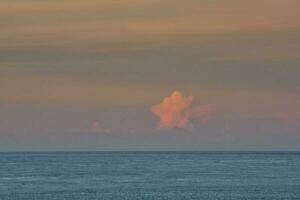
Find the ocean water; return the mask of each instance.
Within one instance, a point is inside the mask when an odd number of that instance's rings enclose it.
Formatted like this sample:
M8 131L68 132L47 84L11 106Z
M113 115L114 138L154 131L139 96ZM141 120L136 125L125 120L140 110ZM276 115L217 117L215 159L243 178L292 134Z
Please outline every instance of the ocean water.
M55 153L0 153L0 200L74 200L93 199L124 200L187 200L191 199L216 200L255 200L259 199L282 200L300 200L300 153L294 152L71 152L59 152Z

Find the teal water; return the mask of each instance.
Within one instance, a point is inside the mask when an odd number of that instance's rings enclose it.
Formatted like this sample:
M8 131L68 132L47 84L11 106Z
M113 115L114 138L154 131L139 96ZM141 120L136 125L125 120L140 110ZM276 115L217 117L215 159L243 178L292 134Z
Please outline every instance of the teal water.
M259 199L282 200L300 200L300 152L294 152L76 152L70 153L59 152L55 153L0 153L0 200L67 200L100 199L119 200L124 199L133 200L137 199L142 200L187 200L191 199L216 200L253 200Z

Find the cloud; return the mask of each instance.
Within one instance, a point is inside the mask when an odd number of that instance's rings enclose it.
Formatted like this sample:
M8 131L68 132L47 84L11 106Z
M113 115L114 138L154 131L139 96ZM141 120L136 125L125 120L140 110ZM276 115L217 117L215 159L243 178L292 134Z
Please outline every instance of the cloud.
M298 123L300 119L300 111L296 109L292 110L287 110L278 112L273 115L273 119L274 118L288 125L294 125Z
M95 121L92 123L92 127L91 127L94 132L105 133L111 133L111 130L102 125L99 121Z
M201 105L196 107L189 110L190 113L189 114L190 117L196 119L201 122L203 123L207 123L210 120L211 116L210 114L214 111L214 109L212 105L210 104L204 104L206 105Z
M203 123L207 123L210 118L210 114L215 110L212 106L208 104L206 105L202 105L194 107L192 106L193 96L184 97L182 93L176 90L169 96L164 98L160 104L155 105L151 107L151 111L157 116L158 116L160 121L158 127L161 129L166 129L179 128L188 130L192 130L193 126L192 121L197 121Z

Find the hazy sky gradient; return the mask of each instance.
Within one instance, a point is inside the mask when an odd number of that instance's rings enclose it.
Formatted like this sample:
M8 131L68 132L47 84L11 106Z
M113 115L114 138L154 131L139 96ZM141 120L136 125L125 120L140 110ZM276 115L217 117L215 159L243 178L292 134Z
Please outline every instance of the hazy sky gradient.
M300 148L300 23L300 2L296 0L255 0L251 1L229 0L167 0L163 1L129 0L43 0L1 0L0 8L0 151L45 150L271 150L296 150ZM151 107L158 104L176 90L181 91L185 97L193 95L193 105L212 105L215 109L208 122L204 124L192 119L193 128L189 130L176 127L166 130L158 129L159 118L151 112Z

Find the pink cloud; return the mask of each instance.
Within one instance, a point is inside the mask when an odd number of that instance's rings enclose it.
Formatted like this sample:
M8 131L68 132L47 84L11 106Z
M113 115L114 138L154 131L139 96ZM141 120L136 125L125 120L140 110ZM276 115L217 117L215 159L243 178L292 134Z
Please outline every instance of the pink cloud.
M161 103L158 104L151 107L151 111L160 119L158 127L161 129L166 129L179 128L188 130L192 130L193 126L192 121L196 120L197 121L202 123L206 123L210 120L210 115L214 110L211 105L207 104L208 105L203 105L192 107L193 96L184 97L180 91L175 91L169 96L164 98Z
M206 123L210 120L211 117L211 113L215 111L214 107L210 104L204 104L206 105L201 105L194 108L190 109L190 117L196 119L201 122L205 124Z
M94 132L105 133L111 133L111 130L107 128L102 124L98 121L95 121L93 122L91 127Z
M300 112L296 109L294 110L288 110L275 113L274 118L279 120L287 124L292 125L297 123L300 119Z

